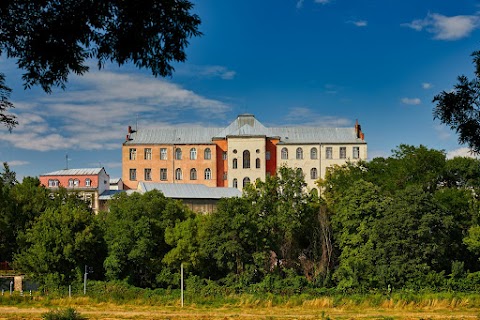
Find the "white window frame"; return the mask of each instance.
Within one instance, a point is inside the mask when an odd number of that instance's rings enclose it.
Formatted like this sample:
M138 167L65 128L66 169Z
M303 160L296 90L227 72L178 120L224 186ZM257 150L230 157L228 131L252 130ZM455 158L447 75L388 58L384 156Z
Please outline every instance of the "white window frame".
M160 148L160 160L167 160L167 148Z

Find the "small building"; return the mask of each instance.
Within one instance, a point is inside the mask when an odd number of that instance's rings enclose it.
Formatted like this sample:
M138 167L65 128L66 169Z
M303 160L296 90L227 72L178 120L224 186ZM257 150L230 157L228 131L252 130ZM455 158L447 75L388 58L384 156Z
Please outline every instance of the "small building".
M43 174L39 177L41 184L52 191L62 187L66 188L70 192L74 192L86 201L90 203L92 210L96 213L101 210L99 198L102 193L109 190L110 186L110 178L103 167L101 168L65 169Z
M216 210L218 201L223 198L241 197L243 193L236 188L222 187L210 187L200 184L161 183L151 182L139 182L137 189L137 191L142 193L154 190L157 190L161 192L168 198L180 200L192 210L192 211L202 213L211 213Z
M122 190L124 189L123 182L121 178L111 178L109 183L110 185L110 190Z

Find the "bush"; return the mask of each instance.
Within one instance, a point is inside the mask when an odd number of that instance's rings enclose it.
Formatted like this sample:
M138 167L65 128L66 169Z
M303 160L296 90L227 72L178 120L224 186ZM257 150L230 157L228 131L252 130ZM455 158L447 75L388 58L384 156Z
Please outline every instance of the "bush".
M67 308L69 309L59 310L53 310L42 315L42 318L46 320L83 320L87 319L79 314L74 308Z

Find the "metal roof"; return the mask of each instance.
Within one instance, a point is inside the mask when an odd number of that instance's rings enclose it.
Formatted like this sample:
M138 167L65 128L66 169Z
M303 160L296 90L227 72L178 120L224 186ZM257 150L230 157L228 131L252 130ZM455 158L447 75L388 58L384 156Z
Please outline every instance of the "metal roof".
M200 184L191 184L169 183L141 182L140 181L137 189L141 192L146 192L154 190L157 190L163 193L167 198L184 199L217 199L235 197L239 197L243 194L236 188L219 187L210 187Z
M212 144L212 139L217 138L225 138L229 136L242 137L262 136L273 137L280 137L280 143L367 143L356 136L355 128L330 128L308 127L266 127L261 123L252 115L248 114L244 114L237 117L230 125L225 128L204 128L198 127L190 128L186 127L168 128L162 128L142 130L130 134L130 140L125 142L125 145L150 144Z
M94 175L98 175L105 168L82 168L78 169L65 169L52 172L43 174L39 176L75 176Z

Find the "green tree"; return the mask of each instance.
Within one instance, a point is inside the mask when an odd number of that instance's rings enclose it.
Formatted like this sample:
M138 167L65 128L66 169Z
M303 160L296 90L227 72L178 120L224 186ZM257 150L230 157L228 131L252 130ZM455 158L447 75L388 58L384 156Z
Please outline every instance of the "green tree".
M38 217L32 227L28 229L25 235L27 246L24 250L15 255L14 262L18 270L31 275L37 281L42 285L47 286L65 285L75 281L81 281L85 265L94 266L95 270L100 271L104 255L104 246L101 230L93 214L86 204L78 200L73 196L57 208L50 207Z
M112 280L127 280L130 284L141 287L157 287L166 284L164 275L167 266L162 262L163 256L173 248L165 240L165 230L186 219L192 214L181 202L166 198L159 191L151 191L143 194L135 193L131 195L121 194L111 202L110 211L104 215L105 240L108 247L108 255L104 263L107 279Z
M51 92L52 86L65 87L69 74L73 73L81 75L88 71L87 60L96 59L100 69L109 61L122 65L131 62L137 67L149 69L153 75L167 76L172 74L173 69L172 62L182 62L186 60L185 49L190 38L201 34L198 30L200 20L198 16L191 13L194 4L187 0L112 1L70 0L3 0L0 4L0 54L6 54L8 58L16 59L18 67L24 70L23 78L26 89L39 84L45 92ZM15 125L15 118L4 111L12 106L8 101L9 88L5 86L4 75L0 74L0 121L10 127Z
M439 119L442 123L448 126L458 134L458 141L462 144L468 145L471 150L476 153L480 153L480 104L479 100L480 88L480 51L474 51L472 55L475 68L474 77L471 81L464 75L459 76L453 91L443 91L434 97L433 102L436 103L433 113L435 119Z

